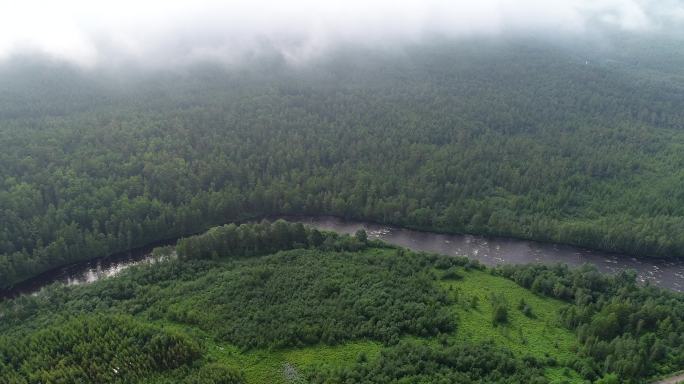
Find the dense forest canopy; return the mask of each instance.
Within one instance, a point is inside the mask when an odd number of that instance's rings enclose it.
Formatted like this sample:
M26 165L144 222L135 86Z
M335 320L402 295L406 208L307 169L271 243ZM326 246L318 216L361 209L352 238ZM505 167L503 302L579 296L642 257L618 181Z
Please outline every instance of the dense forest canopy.
M53 61L19 56L0 64L0 286L6 287L57 266L207 229L212 225L271 214L329 214L433 230L510 236L566 243L645 256L684 257L684 150L684 81L679 40L623 36L608 44L580 42L552 43L530 38L446 40L397 49L371 50L349 46L295 67L276 56L235 66L204 64L158 71L129 67L88 70Z

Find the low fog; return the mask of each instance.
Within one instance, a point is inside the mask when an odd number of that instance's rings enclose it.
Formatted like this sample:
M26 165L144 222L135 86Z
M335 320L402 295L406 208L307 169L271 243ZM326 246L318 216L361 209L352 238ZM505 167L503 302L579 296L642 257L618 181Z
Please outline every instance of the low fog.
M38 54L88 67L133 63L152 66L176 65L201 60L214 60L234 64L247 57L257 57L264 52L276 52L292 64L304 62L339 44L355 44L378 49L422 42L431 38L504 37L519 34L532 34L549 38L588 37L600 40L606 33L657 34L680 32L684 25L684 3L676 0L491 0L466 1L441 0L367 1L362 0L328 1L303 0L285 1L253 0L216 1L168 0L125 0L102 2L80 0L48 1L3 1L0 10L0 61L22 54Z

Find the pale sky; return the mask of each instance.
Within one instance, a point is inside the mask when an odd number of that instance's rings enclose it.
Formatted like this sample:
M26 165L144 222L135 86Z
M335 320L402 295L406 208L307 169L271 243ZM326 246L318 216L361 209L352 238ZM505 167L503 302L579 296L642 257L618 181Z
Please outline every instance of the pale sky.
M197 59L237 60L265 48L276 49L291 61L304 60L340 42L372 45L397 44L417 41L434 36L456 37L478 35L503 35L517 31L581 34L604 28L641 32L655 31L670 28L684 29L684 0L369 0L115 0L0 0L0 60L22 53L39 53L87 66L92 66L118 60L165 63L181 63Z

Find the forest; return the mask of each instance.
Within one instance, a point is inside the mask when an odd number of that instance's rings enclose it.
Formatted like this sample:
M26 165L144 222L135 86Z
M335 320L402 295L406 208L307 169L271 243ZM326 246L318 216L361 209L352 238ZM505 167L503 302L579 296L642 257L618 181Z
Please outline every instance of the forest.
M649 383L651 378L684 369L684 294L636 284L633 272L603 276L590 266L573 270L563 266L528 265L487 268L467 258L413 252L372 240L361 230L353 236L324 232L283 221L265 222L217 227L156 252L173 256L157 264L132 267L118 276L82 286L51 285L38 294L0 302L0 378L1 384L84 382L113 383L402 383L410 382L509 383Z
M121 69L122 73L82 69L33 57L16 57L0 65L0 287L7 287L56 267L206 230L212 226L277 214L327 214L436 231L508 236L569 244L642 256L684 257L684 150L684 88L680 59L666 42L624 38L618 47L608 48L579 43L562 46L524 40L441 42L412 46L400 51L371 51L348 46L300 67L291 67L278 58L233 68L210 64L169 70Z

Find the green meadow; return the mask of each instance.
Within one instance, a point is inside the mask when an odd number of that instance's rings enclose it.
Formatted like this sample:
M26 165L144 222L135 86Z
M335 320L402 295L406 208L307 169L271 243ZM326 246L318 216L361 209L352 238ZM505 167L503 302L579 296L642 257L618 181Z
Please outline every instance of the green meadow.
M433 280L434 287L448 296L451 300L447 307L449 315L457 324L453 331L438 336L424 337L405 335L403 339L437 346L446 336L450 342L457 344L465 342L474 343L490 342L509 349L518 357L532 356L545 363L544 373L551 383L583 383L577 372L565 366L571 362L577 351L577 339L572 331L559 325L558 310L568 304L558 300L538 295L508 279L493 274L486 270L457 267L458 279L443 278L445 272L433 268L429 273ZM217 362L243 372L247 383L290 383L303 382L306 372L323 367L331 369L350 367L363 355L372 360L379 356L384 347L383 343L369 339L348 341L337 345L320 344L298 348L259 348L246 351L235 345L218 340L208 332L183 324L166 322L165 326L196 335L207 348L205 359L209 362ZM497 325L492 324L493 308L491 301L493 295L503 295L508 304L508 319L506 323ZM363 252L364 257L393 259L396 254L396 249L369 249ZM518 307L522 299L531 309L532 316L525 315ZM194 289L198 296L205 296L207 292ZM198 281L189 281L188 286L198 285ZM194 291L183 287L175 287L179 290ZM195 299L183 299L184 303Z
M531 355L542 360L552 359L561 364L566 364L577 354L577 337L569 330L559 325L558 312L561 307L567 305L561 301L540 296L508 279L493 275L485 271L472 270L462 273L463 278L457 281L443 280L439 282L440 286L451 294L457 304L452 305L452 311L458 319L458 330L449 336L456 341L480 342L485 341L492 341L509 349L519 356ZM491 302L491 295L503 295L510 306L507 323L493 327L492 320L493 308ZM548 367L546 371L548 378L555 382L582 382L574 370ZM522 299L532 310L532 316L526 316L517 307ZM471 305L474 296L478 298L476 308Z

